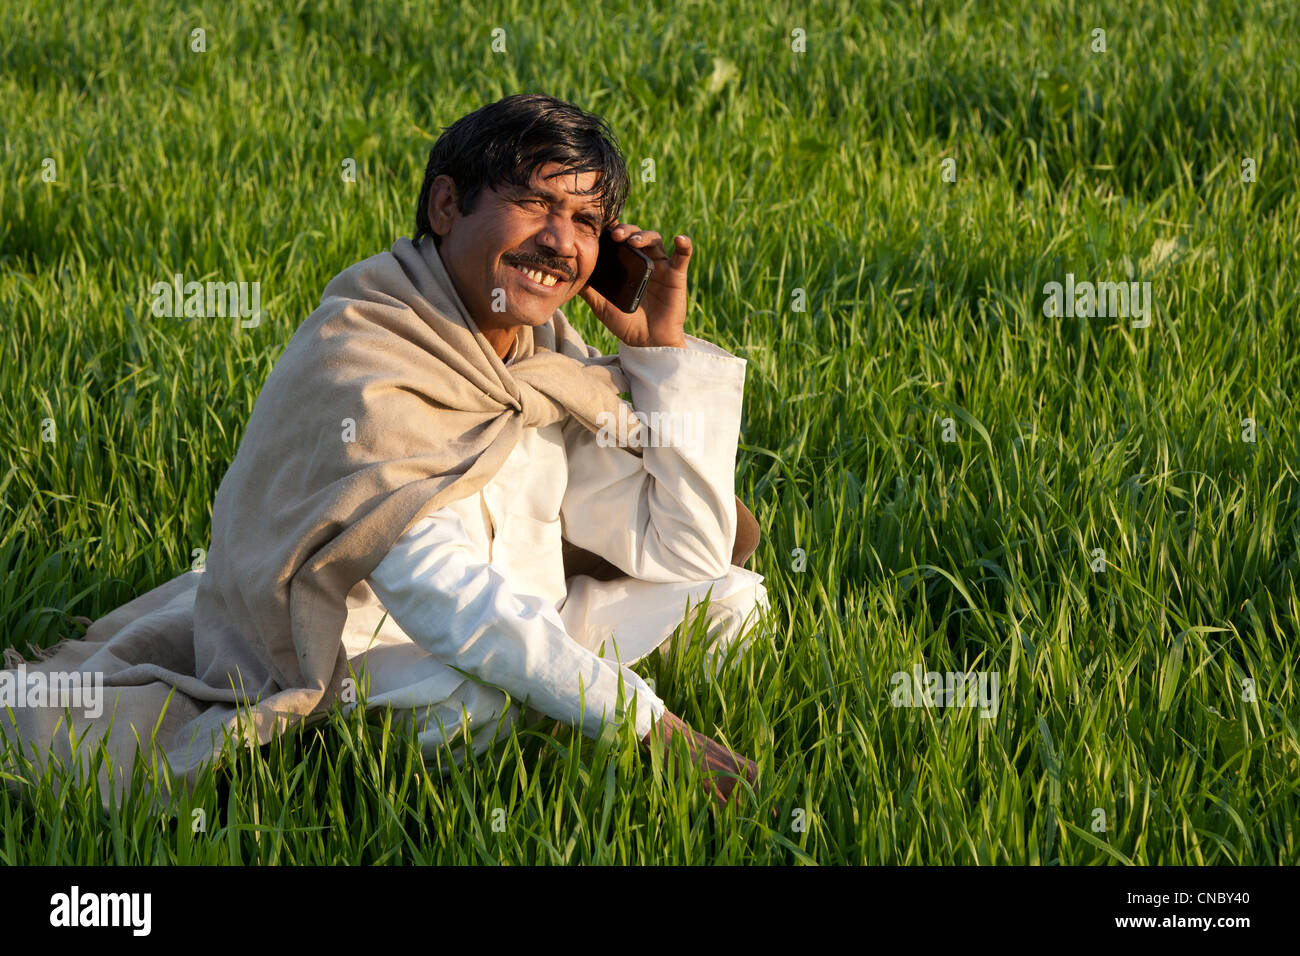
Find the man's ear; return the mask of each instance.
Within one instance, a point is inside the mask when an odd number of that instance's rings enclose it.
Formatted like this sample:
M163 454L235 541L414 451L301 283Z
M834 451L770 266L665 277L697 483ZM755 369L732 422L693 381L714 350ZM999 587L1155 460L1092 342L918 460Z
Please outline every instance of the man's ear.
M454 217L460 213L457 207L458 194L454 180L449 175L441 174L434 181L430 190L428 216L431 228L439 237L450 231Z

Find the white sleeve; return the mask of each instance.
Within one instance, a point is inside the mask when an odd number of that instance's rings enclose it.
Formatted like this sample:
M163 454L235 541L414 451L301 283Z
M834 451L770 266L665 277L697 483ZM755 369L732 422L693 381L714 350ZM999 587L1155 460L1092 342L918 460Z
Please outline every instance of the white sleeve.
M541 598L515 593L496 567L476 560L460 516L450 509L442 509L412 525L368 578L373 591L401 629L438 660L507 693L512 698L596 738L602 720L619 721L631 712L635 693L635 728L641 740L666 710L664 703L637 674L625 666L604 660L571 639L554 607ZM625 715L615 713L620 675L624 684ZM579 724L580 691L583 696L584 723Z
M630 384L633 409L642 421L659 427L651 430L652 440L639 457L616 444L623 439L612 426L593 433L572 421L565 427L569 477L560 512L565 540L603 557L634 578L660 583L709 580L727 576L737 527L734 488L735 460L742 412L745 361L716 346L688 335L686 348L619 346L620 364Z

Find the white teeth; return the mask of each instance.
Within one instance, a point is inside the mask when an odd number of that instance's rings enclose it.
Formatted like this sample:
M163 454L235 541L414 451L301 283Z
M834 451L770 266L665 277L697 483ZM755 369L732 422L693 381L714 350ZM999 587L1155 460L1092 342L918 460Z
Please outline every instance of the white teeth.
M537 270L521 268L519 270L535 281L545 286L550 287L556 285L559 280L555 277Z

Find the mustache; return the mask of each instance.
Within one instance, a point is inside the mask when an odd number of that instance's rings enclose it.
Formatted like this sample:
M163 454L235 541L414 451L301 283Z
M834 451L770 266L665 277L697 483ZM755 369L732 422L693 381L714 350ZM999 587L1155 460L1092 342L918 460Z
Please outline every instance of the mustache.
M509 265L535 268L550 271L562 276L570 282L574 277L573 273L567 264L541 259L518 257L512 257L506 260Z

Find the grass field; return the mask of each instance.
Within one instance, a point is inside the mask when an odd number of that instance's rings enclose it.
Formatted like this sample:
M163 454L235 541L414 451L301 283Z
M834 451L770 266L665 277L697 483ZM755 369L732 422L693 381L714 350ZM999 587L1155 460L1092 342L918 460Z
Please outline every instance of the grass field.
M27 653L185 570L206 541L212 501L264 377L333 274L409 234L428 150L443 125L510 92L549 92L609 118L635 180L625 219L695 241L689 331L749 359L737 489L765 529L755 560L775 608L775 636L712 688L698 680L699 658L654 656L638 665L674 713L760 763L759 805L714 809L696 779L667 778L627 732L593 741L547 721L447 777L425 772L407 734L351 717L293 735L209 773L178 823L135 800L105 817L93 792L39 786L29 802L0 791L0 863L402 862L1254 864L1300 862L1297 330L1300 5L1277 2L699 3L613 5L419 2L40 5L0 0L3 195L0 199L0 644ZM154 319L149 288L175 275L261 282L264 319L256 328ZM999 709L893 707L892 676L913 669L997 673ZM1151 321L1044 314L1045 284L1150 281ZM590 343L612 352L614 339L576 298L566 311Z

